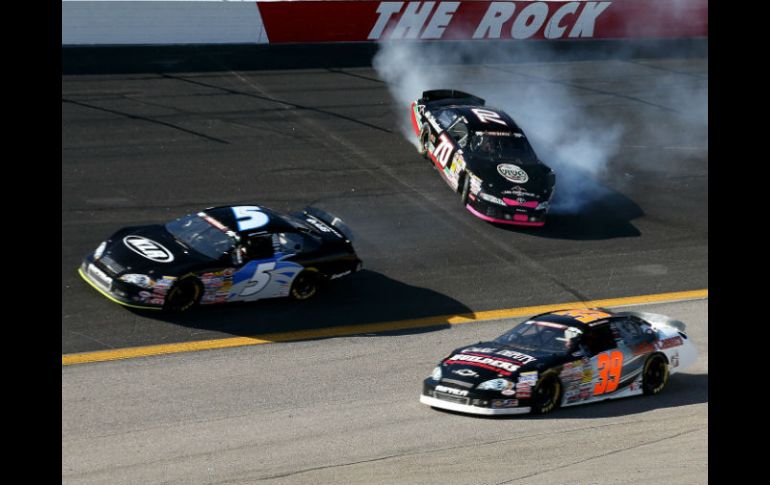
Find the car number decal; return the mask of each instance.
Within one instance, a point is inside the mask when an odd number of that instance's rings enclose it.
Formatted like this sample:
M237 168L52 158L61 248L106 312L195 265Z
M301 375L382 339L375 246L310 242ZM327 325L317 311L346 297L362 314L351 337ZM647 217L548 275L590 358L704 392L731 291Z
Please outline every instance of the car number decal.
M436 159L443 169L449 161L449 160L454 147L450 138L446 133L442 133L439 138L439 144L434 148L433 154Z
M493 122L504 126L508 126L506 122L502 119L501 119L499 114L493 111L483 109L473 108L471 110L477 117L482 123L486 123Z
M583 323L588 323L605 318L612 316L605 312L600 311L596 310L582 309L576 309L574 310L569 310L554 312L555 315L559 315L564 316L571 317Z
M598 396L607 393L615 392L619 384L622 371L623 355L621 351L612 351L597 355L597 364L599 377L599 381L595 385L593 395Z
M264 226L269 222L269 218L259 207L253 206L236 206L231 208L235 216L239 231L246 231Z

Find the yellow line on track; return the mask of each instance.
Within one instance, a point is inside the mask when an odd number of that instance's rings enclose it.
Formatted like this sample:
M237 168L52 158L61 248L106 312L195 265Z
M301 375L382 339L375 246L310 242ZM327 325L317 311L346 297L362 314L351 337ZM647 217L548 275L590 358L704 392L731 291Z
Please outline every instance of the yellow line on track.
M126 359L149 356L218 349L282 342L354 335L421 328L442 325L456 325L468 323L526 316L563 309L574 308L615 307L654 303L701 299L708 298L708 289L587 301L583 301L476 312L456 315L446 315L407 320L323 328L257 335L249 337L240 337L147 346L62 355L62 365L68 365Z

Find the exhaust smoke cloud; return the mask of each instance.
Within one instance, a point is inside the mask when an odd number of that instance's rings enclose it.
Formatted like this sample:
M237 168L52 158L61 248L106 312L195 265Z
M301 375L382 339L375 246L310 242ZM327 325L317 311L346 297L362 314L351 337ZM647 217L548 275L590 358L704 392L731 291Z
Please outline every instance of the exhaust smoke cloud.
M427 89L457 89L485 98L488 105L505 110L524 130L540 159L556 171L557 185L550 212L568 214L577 212L598 198L597 182L603 179L611 162L633 138L639 124L643 125L646 136L662 144L677 143L665 129L658 129L655 117L665 110L667 116L679 117L687 122L701 125L703 129L689 138L684 133L678 143L705 143L707 101L705 80L698 89L675 82L664 82L672 73L648 69L643 98L618 93L611 83L613 77L630 76L630 70L647 71L646 67L621 61L601 61L607 72L586 74L586 64L544 58L544 50L539 46L535 57L525 45L513 49L497 48L478 42L420 44L416 42L382 42L372 64L381 78L387 82L391 95L398 104L399 127L405 138L417 146L409 116L409 105ZM629 102L634 105L634 127L627 126L624 121L605 116L603 106ZM604 80L601 85L592 84L598 79Z

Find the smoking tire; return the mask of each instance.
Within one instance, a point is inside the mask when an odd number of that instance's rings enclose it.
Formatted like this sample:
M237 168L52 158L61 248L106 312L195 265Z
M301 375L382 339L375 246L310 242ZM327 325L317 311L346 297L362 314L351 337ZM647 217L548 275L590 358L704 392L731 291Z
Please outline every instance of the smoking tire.
M428 144L430 132L430 129L427 123L422 126L419 138L418 148L418 152L421 156L427 160L430 160L428 153Z
M462 188L460 194L460 199L462 204L465 205L468 203L468 200L470 188L470 177L464 173L461 180Z

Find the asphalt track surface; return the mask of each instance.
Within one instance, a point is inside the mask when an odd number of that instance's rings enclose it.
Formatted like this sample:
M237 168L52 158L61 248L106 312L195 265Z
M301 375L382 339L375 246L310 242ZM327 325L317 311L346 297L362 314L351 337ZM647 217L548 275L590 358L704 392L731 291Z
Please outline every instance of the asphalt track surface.
M485 82L507 84L539 82L568 90L574 100L596 116L624 126L608 171L584 181L595 199L579 213L553 213L544 229L502 228L474 218L400 132L397 120L406 107L396 103L375 71L366 67L352 68L150 73L62 76L62 354L71 353L456 314L495 309L708 288L707 127L681 115L687 109L676 96L660 96L666 89L692 91L707 88L708 61L705 57L527 62L490 66L440 66L459 78L472 80L483 71ZM339 215L354 231L365 271L333 282L318 299L298 305L285 299L250 304L203 308L185 315L133 312L106 300L78 277L76 270L83 256L121 226L164 221L208 206L252 202L280 210L296 210L312 204ZM441 326L406 333L440 332Z
M147 483L182 484L489 484L707 484L708 480L708 300L639 306L639 310L666 314L687 323L687 332L700 353L695 364L670 378L668 387L659 396L642 396L556 410L546 416L474 417L433 409L418 402L422 381L447 352L459 346L497 336L522 319L501 320L452 327L441 332L398 336L356 336L169 355L62 367L62 484L124 484Z

